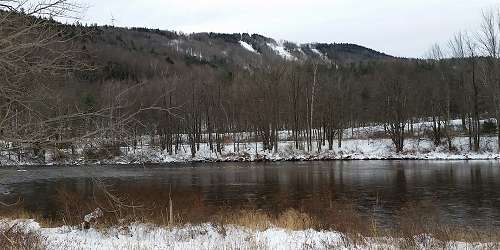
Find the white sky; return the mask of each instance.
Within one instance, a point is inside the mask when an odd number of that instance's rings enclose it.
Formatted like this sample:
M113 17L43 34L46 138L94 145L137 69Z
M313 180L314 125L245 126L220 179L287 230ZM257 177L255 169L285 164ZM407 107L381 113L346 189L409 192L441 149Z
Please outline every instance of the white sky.
M110 24L113 15L116 26L157 28L187 32L192 32L257 33L277 39L282 39L301 43L312 42L346 42L360 44L395 56L422 57L433 43L445 44L454 33L460 30L474 31L479 27L481 19L481 10L500 7L500 0L301 0L248 0L244 1L234 0L80 0L89 5L82 21L87 23Z

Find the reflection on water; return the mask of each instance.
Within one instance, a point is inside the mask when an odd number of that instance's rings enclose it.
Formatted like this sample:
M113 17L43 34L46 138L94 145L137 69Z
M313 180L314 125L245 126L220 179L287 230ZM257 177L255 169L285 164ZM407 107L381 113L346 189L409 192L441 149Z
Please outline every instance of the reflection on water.
M82 193L92 193L91 177L97 177L114 186L140 189L146 186L167 189L171 186L173 191L191 192L200 196L206 206L239 206L251 204L255 208L271 211L284 207L299 207L305 204L313 204L317 206L328 206L328 201L332 199L340 200L351 199L360 211L380 221L390 221L391 217L403 206L409 202L428 201L436 207L445 223L465 225L500 227L500 164L495 161L449 162L415 161L354 161L352 162L313 162L192 164L164 167L159 166L111 167L55 167L27 168L25 173L12 168L0 169L0 200L15 200L21 196L27 208L49 214L54 205L52 199L57 188L63 186Z

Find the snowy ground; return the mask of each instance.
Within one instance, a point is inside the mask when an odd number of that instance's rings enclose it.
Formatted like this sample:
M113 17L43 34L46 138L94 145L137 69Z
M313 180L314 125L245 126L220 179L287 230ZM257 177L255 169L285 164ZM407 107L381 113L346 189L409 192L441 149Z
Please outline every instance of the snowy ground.
M323 145L320 151L317 147L317 143L313 141L313 149L309 151L305 150L305 143L301 145L300 149L296 149L290 131L281 131L278 136L280 141L277 152L262 150L262 143L227 143L223 145L223 149L221 154L211 151L207 143L201 143L200 148L195 157L191 156L189 145L182 145L176 155L170 155L156 147L152 147L148 145L151 139L144 135L140 146L134 149L130 148L121 148L122 155L111 159L96 161L88 160L81 157L77 158L55 159L50 151L46 153L45 162L36 161L26 158L19 160L15 157L9 157L0 154L0 165L41 165L70 164L74 165L85 164L126 164L196 162L239 162L262 161L301 161L324 160L376 160L397 159L420 160L500 160L500 156L497 152L497 137L481 136L481 152L473 152L469 150L469 141L467 137L455 137L452 145L457 149L450 152L443 141L443 146L434 146L431 140L425 136L425 132L431 129L433 123L422 121L413 124L413 132L417 137L405 140L404 151L396 154L392 140L380 138L385 132L383 126L377 125L344 130L344 139L340 149L335 140L333 150L328 150L328 145ZM241 141L252 141L254 136L250 133L237 133L230 136ZM456 134L460 134L461 120L454 120L450 123ZM84 147L77 147L77 152L81 153ZM187 140L186 134L182 139Z
M435 147L431 141L416 139L407 140L404 152L396 153L390 139L355 139L345 140L341 149L336 144L332 151L325 147L318 151L316 143L311 151L296 149L293 142L280 142L278 152L262 150L262 143L248 143L239 145L239 151L235 149L235 144L226 144L221 155L210 151L208 144L200 144L200 150L193 159L187 145L182 148L178 154L170 155L165 151L145 147L127 151L129 152L113 159L97 162L105 164L130 164L153 163L198 162L241 162L264 161L301 161L324 160L374 160L397 159L426 160L500 160L500 155L494 152L496 148L496 137L483 138L481 145L484 151L478 153L470 152L468 144L468 138L456 138L453 143L456 148L455 152L449 152L446 146ZM82 164L87 163L83 158L70 163Z
M288 161L297 160L301 161L314 160L348 160L403 159L452 160L475 160L500 159L500 154L493 153L496 146L496 138L484 138L482 144L484 151L477 153L471 152L468 148L468 138L456 138L453 145L458 149L453 152L449 152L445 146L436 147L428 140L424 140L412 139L407 141L404 152L400 153L396 153L390 139L354 139L344 141L341 149L336 144L332 151L324 147L318 151L316 146L309 152L305 150L295 149L293 142L280 142L278 152L262 150L261 144L248 143L239 145L239 152L235 151L233 144L226 145L222 154L217 154L210 151L207 145L202 144L200 150L193 159L188 148L176 155L171 156L164 152L153 150L146 148L130 152L128 155L119 157L110 162L133 163L142 163L146 162L159 163L201 161L215 162L218 161L257 161L261 160L270 161Z
M191 157L189 145L183 145L177 154L169 155L167 151L162 151L158 148L153 148L148 145L134 149L122 148L122 155L111 159L96 161L87 160L82 157L62 160L55 160L48 151L45 162L33 161L26 159L19 161L13 156L10 160L5 157L0 157L0 165L45 165L68 164L74 165L89 164L137 164L150 163L154 164L169 163L204 162L242 162L265 161L303 161L326 160L392 160L396 159L417 160L500 160L500 154L496 153L497 138L491 137L483 137L481 143L481 152L476 153L469 150L468 138L460 137L454 139L453 144L455 151L450 152L445 145L437 147L428 139L409 139L405 141L405 147L403 153L396 153L391 139L348 139L343 141L341 149L336 144L331 151L324 145L321 150L317 150L317 144L313 143L313 149L309 151L302 149L296 149L294 143L290 141L279 142L278 152L262 150L262 143L240 143L239 146L232 143L224 145L222 154L212 152L207 144L202 143L195 157Z
M218 227L207 224L187 226L180 228L160 228L149 225L139 224L133 224L127 227L113 228L102 230L91 229L87 230L71 227L43 228L37 223L31 220L0 220L0 231L10 230L17 232L30 233L40 236L42 246L46 249L178 249L284 249L401 249L400 240L388 238L363 238L355 242L344 235L336 232L308 230L300 231L293 231L275 228L262 231L251 230L246 228L231 226ZM415 238L416 249L427 249L431 248L448 249L494 249L499 243L492 243L438 242L429 237L421 236Z

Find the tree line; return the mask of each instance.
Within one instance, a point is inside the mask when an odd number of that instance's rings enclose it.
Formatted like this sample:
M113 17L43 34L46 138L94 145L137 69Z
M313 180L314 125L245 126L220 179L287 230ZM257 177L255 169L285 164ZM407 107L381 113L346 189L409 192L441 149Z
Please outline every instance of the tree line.
M232 63L221 59L193 57L172 47L163 50L149 49L147 42L136 44L117 35L103 34L101 26L63 25L52 20L52 16L65 14L76 7L66 1L45 2L28 5L23 1L0 1L0 77L0 135L2 146L6 152L39 156L47 150L64 150L73 152L81 145L91 149L88 155L97 154L102 147L107 154L119 147L139 148L146 137L149 145L176 155L186 144L194 157L202 143L207 143L213 152L221 153L230 144L237 152L241 143L260 143L265 150L279 151L280 132L289 131L289 139L297 149L312 150L331 149L342 146L345 129L368 126L384 126L384 132L379 138L391 138L396 152L403 152L406 139L416 135L412 125L422 120L430 121L433 127L425 134L436 146L445 145L449 150L454 151L453 138L459 136L468 137L470 150L481 151L481 137L495 135L500 139L500 132L494 121L500 120L500 96L499 39L500 17L493 12L484 12L481 29L474 33L459 32L444 46L433 45L425 59L408 59L396 58L350 62L316 59L301 61L273 60L257 60L252 57L250 64ZM460 130L454 128L451 120L461 120Z

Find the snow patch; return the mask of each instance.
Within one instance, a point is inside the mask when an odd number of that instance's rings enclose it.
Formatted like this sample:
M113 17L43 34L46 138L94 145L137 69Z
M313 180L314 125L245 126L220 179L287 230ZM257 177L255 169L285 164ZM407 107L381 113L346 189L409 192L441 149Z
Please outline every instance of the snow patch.
M243 41L239 41L240 45L247 50L251 52L259 54L258 53L253 47L251 47L253 46Z
M308 45L310 50L319 57L323 60L327 61L328 59L328 57L311 44Z
M182 40L175 39L170 41L169 41L167 45L176 49L177 52L180 52L181 51L181 47L179 46L181 46L183 42Z
M324 56L323 55L320 51L315 48L312 48L311 46L311 50L316 54L320 56Z
M84 216L84 222L86 222L88 223L92 221L93 220L95 220L103 216L103 213L101 209L99 208L98 208L93 212Z
M286 50L283 44L283 42L281 42L277 44L269 43L267 43L268 46L280 56L287 60L294 61L292 60L297 60L297 58L291 54L291 53Z

